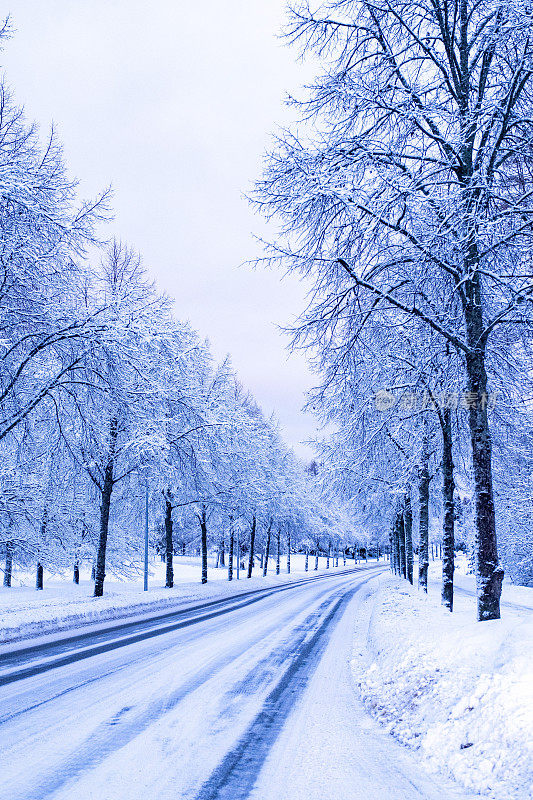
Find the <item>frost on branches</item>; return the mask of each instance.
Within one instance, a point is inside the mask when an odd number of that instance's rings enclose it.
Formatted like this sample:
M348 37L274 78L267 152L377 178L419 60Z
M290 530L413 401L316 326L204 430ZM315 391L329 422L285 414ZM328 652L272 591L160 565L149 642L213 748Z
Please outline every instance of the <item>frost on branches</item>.
M382 489L391 507L386 528L390 529L398 500L419 479L425 424L443 424L443 408L454 395L466 403L454 420L455 440L468 439L461 503L470 496L474 520L479 621L498 618L503 572L498 560L496 521L505 515L501 477L524 458L518 432L530 429L529 386L533 279L530 266L532 222L532 21L530 6L517 2L351 2L340 0L328 3L293 2L286 37L295 47L317 59L322 70L303 99L293 101L301 123L277 141L254 199L265 215L282 221L278 239L270 245L269 258L311 280L313 301L294 332L296 343L310 349L326 379L316 408L324 417L342 420L341 444L333 446L337 463L343 451L345 465L361 460L360 438L369 451L377 445L376 428L357 430L357 446L350 450L348 430L367 413L373 392L432 394L433 420L427 409L386 414L377 425L382 436L396 440L399 427L408 444L394 448L402 479L391 482L370 454L373 493ZM503 519L505 560L521 560L520 572L527 571L523 549L504 539L523 536ZM530 514L531 501L521 480L519 490ZM508 456L500 447L500 437L512 437ZM444 493L453 501L450 469ZM336 386L345 397L337 414ZM501 400L491 407L498 389Z

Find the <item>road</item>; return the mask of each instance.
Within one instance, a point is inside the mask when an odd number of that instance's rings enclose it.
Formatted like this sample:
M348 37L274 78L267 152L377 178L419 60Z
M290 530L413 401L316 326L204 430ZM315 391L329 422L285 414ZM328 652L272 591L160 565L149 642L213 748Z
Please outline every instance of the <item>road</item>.
M361 610L381 569L373 566L206 604L139 623L126 623L100 634L81 634L62 642L21 650L0 660L0 799L5 800L93 800L171 800L225 800L362 800L404 800L466 797L451 786L438 785L420 769L413 757L377 727L357 701L350 671L350 658L358 636L363 637Z

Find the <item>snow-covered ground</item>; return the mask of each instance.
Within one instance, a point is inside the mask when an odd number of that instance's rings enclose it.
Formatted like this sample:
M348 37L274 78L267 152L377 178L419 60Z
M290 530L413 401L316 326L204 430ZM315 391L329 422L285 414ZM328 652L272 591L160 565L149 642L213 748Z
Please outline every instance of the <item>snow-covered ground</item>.
M416 750L426 765L435 772L451 776L469 790L497 800L524 800L533 796L533 590L504 584L502 620L480 623L475 620L475 584L473 576L466 575L466 565L459 559L453 615L441 608L438 579L439 562L431 564L429 596L423 595L403 581L387 575L381 577L379 590L369 600L368 649L355 648L352 665L353 673L366 707L401 742Z
M9 768L1 778L13 798L31 800L77 796L105 800L135 796L201 798L316 800L414 800L460 799L481 795L496 800L524 800L532 795L533 677L530 661L533 643L533 590L505 584L501 621L475 622L475 584L459 558L454 614L446 613L439 604L439 561L432 564L428 597L384 571L339 576L332 567L329 579L308 583L195 624L48 671L3 687L0 744L7 748ZM6 636L17 620L25 632L75 624L76 615L85 622L228 595L304 578L304 558L296 556L289 577L284 559L282 575L227 583L225 570L210 569L210 583L200 586L198 559L176 559L176 589L163 590L164 564L153 563L148 603L140 581L107 581L104 600L93 600L88 578L78 588L66 580L47 580L44 592L36 592L31 584L0 592ZM32 750L32 763L28 772L21 754ZM363 712L365 707L384 727Z
M254 570L254 577L248 580L243 569L238 582L234 566L234 581L228 582L227 568L215 569L213 559L209 559L208 584L200 584L201 571L200 558L174 557L174 589L165 589L165 565L159 558L150 563L148 592L144 592L142 575L122 581L112 577L106 578L103 598L92 597L93 587L89 572L82 570L80 584L74 584L71 575L52 576L45 573L44 590L35 591L35 578L32 573L14 572L12 588L0 587L0 643L93 623L114 619L159 609L165 609L193 602L213 599L300 578L305 575L305 556L294 553L291 557L291 574L287 574L286 556L282 558L280 576L275 576L275 560L270 560L267 578L263 578L258 566ZM326 572L326 559L320 556L318 573ZM309 574L314 575L314 557L309 558ZM346 561L346 568L354 566L352 559ZM338 570L344 567L340 558Z
M446 779L435 780L410 754L389 736L365 712L354 691L349 662L354 638L365 648L367 621L362 612L365 598L372 596L378 570L373 569L315 580L179 630L175 630L1 686L0 742L3 758L0 774L0 797L12 800L134 800L145 797L155 800L446 800L468 800L472 797Z

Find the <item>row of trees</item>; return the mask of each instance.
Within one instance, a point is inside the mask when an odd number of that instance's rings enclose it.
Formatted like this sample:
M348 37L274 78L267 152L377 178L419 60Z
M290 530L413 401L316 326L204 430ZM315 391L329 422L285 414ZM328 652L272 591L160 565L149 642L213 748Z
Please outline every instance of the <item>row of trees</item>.
M407 500L415 502L422 586L426 583L428 519L441 518L444 556L444 601L452 608L454 529L459 519L474 536L479 620L499 619L503 573L497 547L497 525L506 565L515 580L533 581L531 463L533 420L531 405L531 352L533 280L530 257L533 225L532 20L530 7L518 1L421 0L415 4L396 0L335 0L311 3L293 2L286 34L289 41L324 67L303 99L292 101L300 116L298 127L279 138L254 199L265 215L282 221L279 238L269 246L267 258L303 275L312 287L312 302L294 330L294 345L306 348L324 379L309 403L336 430L322 453L333 482L361 523L401 542Z
M207 551L218 547L221 558L227 534L231 577L235 531L246 531L252 573L255 543L262 537L291 536L293 547L347 546L351 521L323 498L317 477L306 471L282 442L275 420L266 419L252 397L242 389L228 360L216 364L207 345L190 326L173 318L170 301L149 282L136 253L120 242L102 243L98 233L109 213L106 193L89 203L79 203L75 184L69 179L55 134L43 147L34 126L29 125L4 86L0 91L0 408L0 543L5 553L4 585L11 586L14 565L36 571L36 588L42 588L44 568L55 572L70 568L77 583L83 562L93 565L94 594L101 597L108 569L126 576L138 570L141 552L143 507L146 501L158 531L152 543L162 545L166 561L166 586L173 586L173 555L180 541L199 540L202 557L202 582L207 580Z

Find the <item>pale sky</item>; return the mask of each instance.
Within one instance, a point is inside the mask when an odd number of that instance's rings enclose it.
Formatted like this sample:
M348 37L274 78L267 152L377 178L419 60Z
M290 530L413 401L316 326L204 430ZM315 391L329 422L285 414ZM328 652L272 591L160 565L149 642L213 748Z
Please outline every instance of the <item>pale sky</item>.
M301 412L305 390L314 383L302 354L287 357L287 338L276 326L289 324L305 304L305 291L295 278L280 280L282 275L239 265L261 253L252 234L265 234L265 227L242 196L260 174L262 157L277 126L289 123L291 112L282 103L286 92L296 92L306 78L296 53L276 39L284 18L285 0L204 0L194 5L173 0L14 0L3 4L3 14L11 13L15 31L3 54L4 75L30 119L36 119L45 134L52 120L63 141L67 165L80 182L81 196L92 196L112 183L115 218L108 231L135 247L158 285L175 299L176 317L189 320L203 336L208 336L218 359L229 352L242 382L254 395L267 414L274 411L281 422L285 440L307 459L311 451L299 443L315 434L315 420Z

